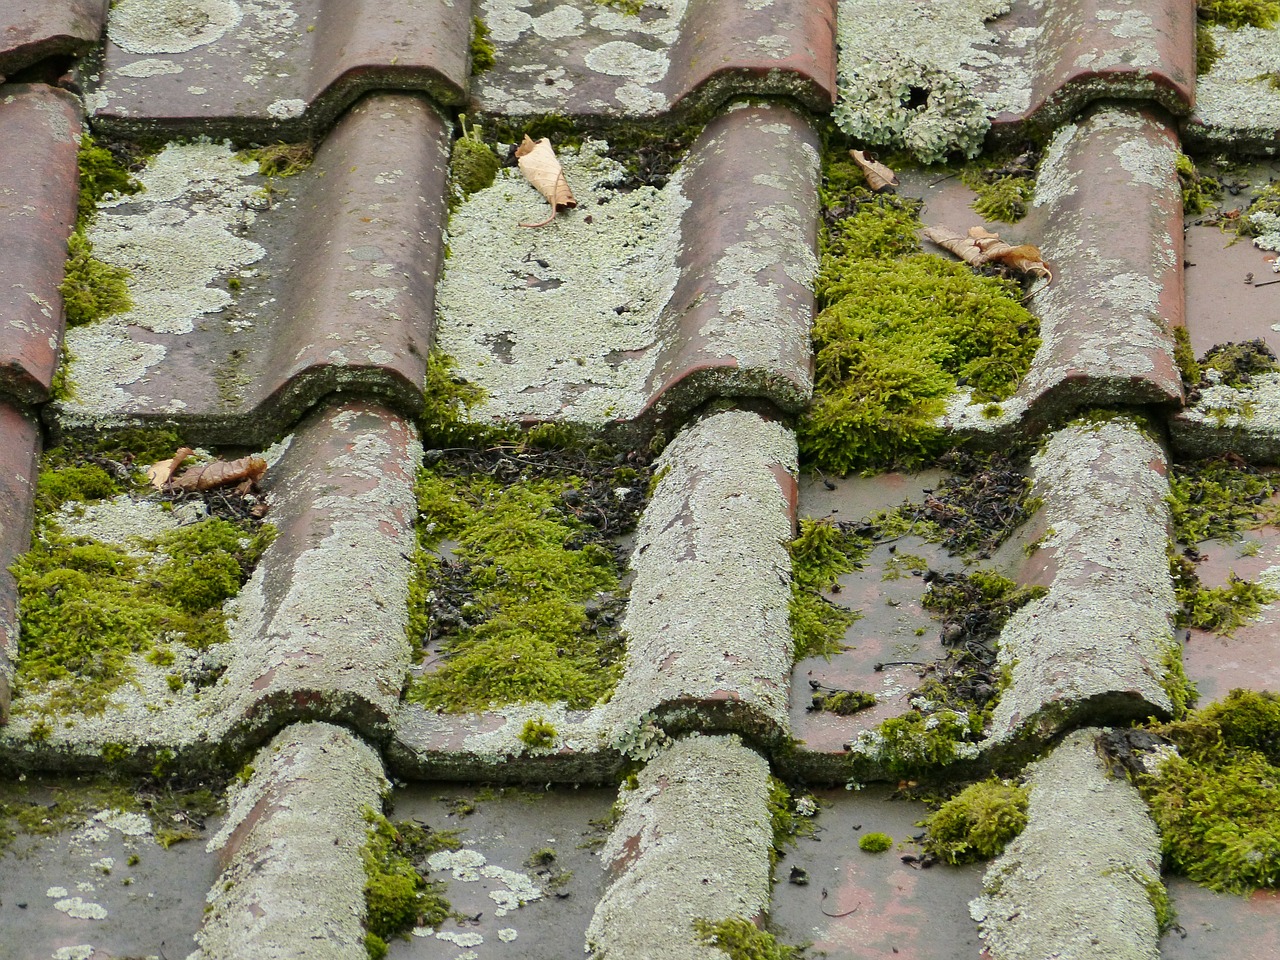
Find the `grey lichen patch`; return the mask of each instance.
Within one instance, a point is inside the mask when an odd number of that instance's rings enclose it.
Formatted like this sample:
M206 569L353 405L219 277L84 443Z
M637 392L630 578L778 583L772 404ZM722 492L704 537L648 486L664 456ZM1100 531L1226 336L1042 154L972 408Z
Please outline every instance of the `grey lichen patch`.
M534 231L518 225L544 219L546 202L515 170L503 170L493 186L473 194L450 217L450 254L439 289L438 346L456 359L459 374L483 387L488 395L472 415L498 419L527 415L595 423L637 415L645 399L641 388L653 366L659 316L675 289L681 245L680 217L688 207L679 170L661 192L645 186L624 194L610 188L626 175L622 165L604 156L606 144L588 140L577 154L563 154L564 174L579 203L578 209L563 211L551 225Z
M377 753L345 729L325 724L302 724L282 732L254 758L252 777L232 793L229 814L221 830L209 843L210 850L224 849L226 868L209 895L208 915L196 938L202 949L193 956L211 959L243 955L339 960L365 960L365 871L360 852L366 836L365 810L381 810L381 795L387 784Z
M840 52L838 74L839 100L832 114L839 128L867 144L905 148L927 163L944 159L951 151L976 156L994 114L1025 111L1031 102L1030 74L1020 57L1037 31L1015 31L1001 40L985 24L1009 10L1008 0L873 0L866 2L843 0L838 21ZM992 66L1001 78L1000 86L988 88L979 73Z
M1217 372L1209 370L1205 377L1212 385L1200 386L1195 404L1182 410L1173 426L1179 446L1195 451L1216 452L1221 448L1240 449L1241 434L1256 438L1254 442L1246 445L1250 459L1270 462L1280 447L1280 374L1263 374L1252 376L1249 385L1233 386L1221 382L1212 383ZM1214 435L1220 436L1218 441L1213 440Z
M1012 671L1012 682L994 711L991 738L996 743L1018 736L1038 716L1093 700L1105 702L1123 699L1134 717L1172 709L1160 673L1168 651L1176 605L1165 552L1169 525L1167 467L1161 447L1131 421L1117 417L1100 423L1071 426L1054 434L1032 463L1035 479L1033 494L1044 501L1044 523L1051 532L1041 543L1056 569L1048 594L1015 612L1000 635L999 663Z
M1246 25L1237 30L1214 26L1201 28L1210 32L1221 54L1211 70L1197 79L1195 118L1205 126L1191 128L1194 135L1225 145L1244 142L1261 146L1274 142L1275 130L1280 124L1280 87L1277 83L1277 66L1280 62L1280 28L1260 28Z
M793 526L785 487L797 473L796 448L793 432L752 412L733 411L714 414L678 435L654 465L659 481L641 521L632 558L635 575L623 628L629 646L623 677L606 710L624 722L667 702L691 697L740 700L764 721L785 729L792 641L789 628L790 558L783 544L791 539Z
M1029 824L985 874L983 895L970 903L971 916L980 923L988 952L996 960L1037 960L1055 956L1089 960L1157 960L1158 926L1149 891L1160 884L1160 847L1155 827L1139 794L1126 780L1111 778L1096 750L1097 730L1087 729L1070 734L1048 757L1030 767Z
M112 4L108 24L108 38L122 49L134 54L164 54L183 53L214 42L239 23L242 16L241 5L234 0L118 0Z
M700 940L693 923L698 917L713 922L733 917L755 917L767 909L770 895L769 860L773 835L768 805L769 771L767 763L735 737L692 737L680 741L661 753L639 773L636 787L621 794L622 814L600 854L613 875L587 930L588 950L622 960L724 960L724 953Z

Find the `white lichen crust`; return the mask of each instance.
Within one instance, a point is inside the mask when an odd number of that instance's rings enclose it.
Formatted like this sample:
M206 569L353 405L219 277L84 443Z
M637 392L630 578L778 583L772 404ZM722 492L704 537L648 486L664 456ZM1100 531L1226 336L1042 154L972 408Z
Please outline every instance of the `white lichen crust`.
M990 867L984 879L984 893L969 904L972 917L981 924L987 951L994 960L1042 960L1053 957L1075 960L1158 960L1157 924L1150 892L1160 883L1160 849L1156 829L1139 794L1125 779L1110 777L1096 750L1097 729L1084 729L1069 735L1048 757L1031 766L1029 820L1023 832Z
M655 758L639 774L637 788L622 792L623 813L600 854L612 876L587 930L589 955L610 960L724 960L723 951L700 944L692 922L696 919L754 918L767 910L770 896L769 857L772 835L768 803L768 763L734 737L693 736L680 741Z
M1169 525L1167 466L1162 448L1130 420L1120 418L1070 426L1052 435L1043 451L1033 459L1034 495L1043 499L1044 523L1050 532L1041 545L1045 562L1053 573L1047 595L1015 611L999 637L999 663L1012 670L1012 683L1004 692L992 716L991 742L998 743L1018 736L1039 723L1053 727L1063 717L1091 705L1139 718L1170 710L1170 699L1161 685L1165 660L1169 656L1176 607L1166 553Z
M1280 124L1280 91L1273 85L1276 66L1280 61L1280 28L1263 29L1247 26L1236 30L1219 27L1209 27L1221 55L1209 72L1197 78L1195 120L1200 122L1189 129L1189 135L1220 145L1231 145L1241 142L1274 146L1277 128Z
M841 0L838 22L839 56L838 76L839 98L832 116L843 131L865 143L908 149L926 163L938 162L955 150L975 157L990 125L989 116L1001 113L1022 113L1030 105L1031 79L1020 55L1039 31L1014 31L1001 40L985 23L1009 10L1005 0ZM985 68L996 68L1002 83L984 87L980 73Z
M1280 459L1280 374L1255 375L1247 387L1234 387L1220 383L1203 388L1196 403L1179 412L1170 422L1172 440L1178 452L1196 458L1218 456L1229 452L1242 454L1254 463L1273 463ZM1207 371L1209 379L1218 375L1215 371Z
M341 727L321 723L296 725L281 733L253 759L254 772L247 784L234 793L226 822L208 845L211 851L225 848L226 867L207 897L210 910L196 938L201 947L189 960L237 960L244 957L308 960L364 960L365 872L360 852L367 834L366 810L381 811L381 795L387 784L379 757L368 745Z
M624 674L606 710L624 724L664 704L685 700L721 700L746 709L760 721L786 729L792 642L788 617L790 560L784 545L793 534L788 490L797 470L794 433L751 412L731 411L714 414L678 435L655 464L660 481L641 520L631 561L635 576L622 629L628 641Z

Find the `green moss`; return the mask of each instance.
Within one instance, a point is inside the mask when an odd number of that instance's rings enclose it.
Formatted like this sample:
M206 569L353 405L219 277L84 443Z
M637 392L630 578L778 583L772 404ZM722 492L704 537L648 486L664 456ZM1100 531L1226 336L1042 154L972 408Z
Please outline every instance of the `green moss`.
M960 175L964 183L978 195L971 207L986 220L1010 223L1016 223L1025 218L1034 195L1035 180L1031 176L1015 175L995 175L970 166Z
M1185 384L1194 385L1201 381L1202 372L1196 360L1189 333L1186 327L1180 325L1173 327L1174 345L1174 357L1182 378Z
M492 149L482 138L478 124L467 130L465 114L460 119L463 135L454 143L450 163L450 177L459 199L464 199L474 193L492 185L501 166L499 159Z
M452 711L477 710L508 703L565 701L573 708L584 708L610 695L622 668L620 642L616 634L595 629L584 612L587 600L619 590L618 563L611 551L594 542L580 543L588 527L568 510L562 494L574 481L522 480L505 486L484 476L463 482L422 472L417 483L421 539L410 629L429 627L425 606L427 585L440 579L441 567L428 551L446 537L457 542L456 557L465 566L472 596L461 609L467 622L443 639L444 664L411 688L409 698L430 707Z
M1192 546L1209 539L1232 539L1241 531L1276 523L1280 510L1271 500L1280 490L1276 473L1258 471L1234 459L1218 459L1176 466L1170 481L1169 505L1177 541Z
M993 858L1003 852L1006 845L1025 828L1028 818L1029 791L1024 787L994 778L970 786L944 804L919 825L926 827L925 850L950 864L957 864Z
M430 880L415 866L435 851L459 849L460 843L455 832L435 832L413 822L392 823L385 817L371 810L365 810L365 819L369 826L361 854L366 876L365 893L367 934L366 945L370 957L385 956L388 940L401 935L404 939L415 926L439 926L450 914L450 905L443 895L444 884Z
M73 326L84 325L106 317L132 309L133 304L128 292L127 281L131 275L128 270L104 263L92 255L92 245L79 228L68 238L68 257L64 269L64 278L59 287L64 303L67 324Z
M35 503L37 511L44 513L54 512L67 502L91 502L112 497L121 492L120 484L102 467L96 464L86 464L55 470L42 470L38 476Z
M981 733L981 721L973 715L948 709L928 714L916 711L883 721L874 733L879 737L871 756L891 778L908 778L952 763L962 755L961 744L968 742Z
M496 49L490 38L490 30L480 17L472 17L472 33L470 41L470 57L471 61L470 74L476 76L493 68L496 63Z
M1214 37L1209 25L1203 22L1198 22L1196 30L1196 66L1197 74L1202 76L1210 72L1221 56L1221 52Z
M101 712L111 694L134 675L133 656L149 654L158 643L179 642L200 649L227 639L221 602L238 590L273 534L270 528L247 529L220 519L207 519L140 545L159 558L152 564L119 546L65 536L54 521L41 522L33 547L9 568L17 580L21 629L16 684L20 693L46 696L42 709Z
M885 852L893 848L894 844L893 838L887 834L879 832L871 832L863 835L859 840L858 846L862 851L870 853L880 853Z
M874 706L877 702L875 694L863 691L845 690L826 692L815 692L812 696L811 709L824 711L840 715L851 715Z
M1211 207L1221 194L1222 186L1216 179L1200 175L1193 161L1183 153L1179 152L1176 159L1176 168L1181 189L1184 215L1198 216Z
M1175 571L1175 593L1179 606L1176 622L1178 626L1214 631L1223 636L1231 636L1236 629L1257 617L1263 606L1280 599L1280 592L1251 581L1247 581L1230 574L1228 585L1220 588L1204 588L1196 578L1188 578L1183 570L1179 569Z
M1273 26L1280 17L1280 3L1275 0L1197 0L1197 17L1202 22L1235 29L1245 26L1251 26L1265 29Z
M1175 745L1178 753L1161 760L1154 774L1139 774L1135 780L1148 802L1160 832L1163 853L1169 868L1213 889L1240 893L1280 883L1280 726L1280 696L1234 689L1225 699L1172 724L1154 725L1148 729Z
M452 359L436 350L428 355L423 411L419 418L419 425L423 435L423 443L427 448L465 446L487 437L490 433L485 427L468 422L467 414L485 395L482 389L455 375L455 365Z
M830 656L844 649L843 640L846 630L862 615L830 603L821 594L835 586L840 576L858 568L873 546L870 541L845 532L832 523L805 518L800 521L799 535L787 546L792 560L792 580L789 617L793 641L793 660L798 661L811 656Z
M644 0L594 0L598 5L610 8L618 11L626 15L634 16L638 16L644 6Z
M796 804L790 790L782 780L771 775L768 782L769 790L767 804L770 816L772 839L770 854L771 867L776 865L788 845L793 845L799 837L813 835L814 825L812 819L797 812Z
M244 160L257 163L259 175L269 177L292 177L306 170L314 160L314 146L307 142L287 143L279 142L274 144L242 151L239 155Z
M996 638L1013 613L1026 604L1047 594L1047 589L1041 586L1020 586L1014 581L992 571L976 570L969 574L940 575L932 578L920 602L925 609L942 614L945 622L963 623L969 640L984 641Z
M80 229L86 226L96 218L99 203L110 195L133 195L142 191L144 187L115 158L110 151L97 145L93 138L87 134L81 136L77 155L79 188L77 212L77 224Z
M1253 377L1280 371L1276 356L1263 339L1215 345L1198 361L1203 375L1211 371L1216 371L1216 381L1232 387L1239 388L1251 386Z
M1198 700L1199 692L1195 685L1186 674L1183 661L1182 646L1171 637L1168 636L1166 652L1162 660L1163 671L1161 685L1172 702L1171 715L1174 720L1183 719Z
M714 922L703 918L693 920L694 929L703 945L714 947L722 951L732 960L798 960L803 954L803 948L785 945L779 942L774 935L761 929L749 920L737 917Z
M543 718L527 720L518 736L519 740L532 748L538 749L550 747L554 744L557 734L555 727Z

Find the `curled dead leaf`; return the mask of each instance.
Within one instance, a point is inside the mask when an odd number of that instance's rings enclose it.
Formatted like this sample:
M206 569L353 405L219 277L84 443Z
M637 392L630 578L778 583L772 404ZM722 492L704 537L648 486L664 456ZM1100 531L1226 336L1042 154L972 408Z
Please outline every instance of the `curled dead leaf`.
M1051 283L1053 276L1037 246L1026 244L1014 246L1002 240L999 235L979 226L968 229L967 234L960 234L946 227L926 227L923 232L929 240L973 266L978 267L991 263L997 263L1017 272L1044 278Z
M898 182L895 174L889 167L870 158L863 150L849 150L850 156L860 168L865 176L872 191L878 193L897 186Z
M549 139L543 138L535 142L527 134L515 153L520 171L530 183L541 193L551 206L551 213L547 220L536 224L520 223L521 227L541 227L551 222L560 210L577 207L577 202L569 187L561 165L552 148Z
M247 492L261 480L267 469L267 462L257 455L240 458L233 461L216 460L209 463L194 466L177 476L171 476L160 488L166 491L193 491L200 492L238 484ZM184 460L192 451L184 449L178 452ZM180 464L180 459L176 456L173 462Z
M163 490L173 474L193 452L191 448L183 447L176 452L174 457L156 463L149 467L146 472L149 480L156 489Z

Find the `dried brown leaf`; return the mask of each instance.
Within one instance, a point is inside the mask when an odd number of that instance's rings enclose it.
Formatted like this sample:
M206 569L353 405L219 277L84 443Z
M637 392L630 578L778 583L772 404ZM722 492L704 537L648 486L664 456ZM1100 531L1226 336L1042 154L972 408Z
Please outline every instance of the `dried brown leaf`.
M872 191L878 193L890 188L896 187L898 183L895 173L887 166L872 159L862 150L849 150L850 156L857 163L867 180Z
M172 475L193 452L191 448L183 447L178 449L173 458L154 463L147 471L147 476L152 485L162 491Z
M166 491L205 491L235 484L246 484L246 488L254 485L264 476L267 469L267 462L259 456L250 456L231 461L217 460L190 468L178 476L170 479L163 487Z
M925 236L940 247L947 250L975 268L990 263L997 263L1017 272L1042 277L1051 282L1053 276L1038 247L1028 244L1013 246L1002 240L998 235L979 226L970 228L966 235L962 235L946 227L925 227L924 232Z
M560 210L577 207L577 203L566 181L562 167L551 146L549 139L543 138L535 142L527 134L515 153L520 171L525 177L544 197L553 208L548 220L535 224L520 224L527 227L543 226L550 222Z

